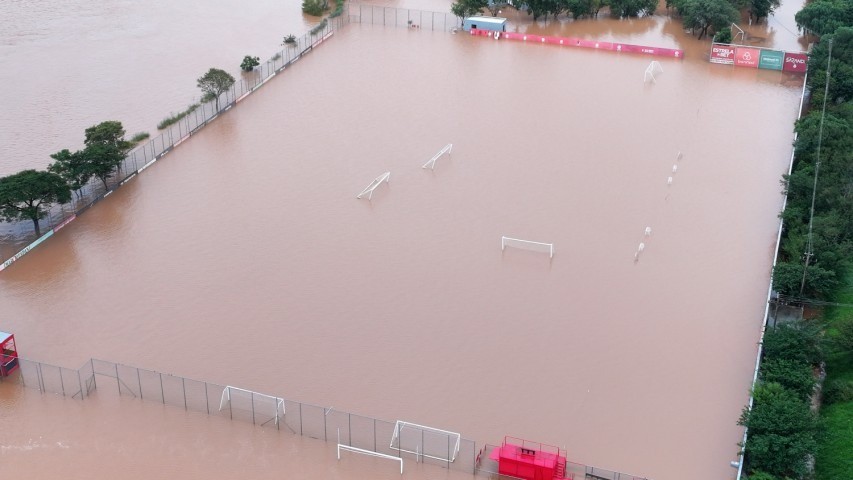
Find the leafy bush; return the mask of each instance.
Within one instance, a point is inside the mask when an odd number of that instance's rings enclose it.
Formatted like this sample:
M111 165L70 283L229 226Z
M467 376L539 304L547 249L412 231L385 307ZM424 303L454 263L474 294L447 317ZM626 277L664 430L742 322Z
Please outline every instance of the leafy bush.
M319 24L311 29L310 32L311 35L316 35L320 33L324 30L328 23L326 19L323 19Z
M774 329L766 332L764 338L764 355L766 359L771 359L776 361L783 360L817 366L823 360L823 352L821 331L818 325L806 322L780 324Z
M833 380L825 384L823 391L823 402L828 405L833 403L848 402L853 401L853 380Z
M758 471L755 471L747 477L746 480L778 480L775 476L767 473Z
M749 428L749 439L745 446L745 452L750 470L764 472L781 478L790 477L801 478L808 472L807 457L815 453L817 446L816 437L818 426L817 419L807 403L777 383L762 383L757 384L753 392L755 402L752 411L744 408L738 424Z
M259 57L253 57L249 55L246 55L243 60L240 66L241 69L246 72L252 71L254 68L260 64Z
M130 141L134 143L138 143L150 137L150 134L147 132L139 132L132 136Z
M196 103L191 105L184 111L177 114L172 114L168 117L161 121L157 126L158 130L162 130L166 128L179 121L188 115L196 110L201 104Z
M803 400L808 401L813 393L816 384L816 380L813 369L809 364L790 360L774 358L767 358L762 362L760 370L761 380L766 383L774 382L779 384L798 395Z
M732 42L732 32L730 27L726 27L721 29L717 31L713 39L714 42L728 44Z
M286 36L283 39L282 45L291 45L296 44L296 36L291 34Z
M303 0L302 7L302 11L306 14L314 16L322 16L324 12L328 9L328 0Z

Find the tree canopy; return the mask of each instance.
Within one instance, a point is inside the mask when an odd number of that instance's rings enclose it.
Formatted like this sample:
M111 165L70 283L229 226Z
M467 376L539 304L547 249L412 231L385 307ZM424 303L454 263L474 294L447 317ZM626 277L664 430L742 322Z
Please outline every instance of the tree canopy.
M50 156L56 161L48 167L48 171L60 175L68 184L70 188L76 192L80 196L79 192L91 178L93 174L82 151L71 152L67 149L64 149Z
M201 77L196 80L198 86L206 97L211 97L215 99L217 112L219 109L219 96L230 88L234 84L235 80L233 76L223 70L215 68L211 68Z
M727 0L673 0L672 4L682 18L684 28L689 28L695 32L699 32L698 38L700 39L707 34L709 29L716 31L720 31L730 26L739 16L737 9Z
M55 203L61 204L69 201L71 197L70 189L64 179L55 173L32 170L25 170L15 174L0 178L0 215L7 221L30 219L33 223L37 236L41 235L39 220L46 215L50 206Z
M84 150L80 152L89 174L99 177L105 188L108 188L107 179L114 174L128 154L134 144L124 139L125 131L120 121L106 121L85 130Z
M451 11L453 14L461 19L479 14L482 10L488 6L488 0L459 0L451 5Z

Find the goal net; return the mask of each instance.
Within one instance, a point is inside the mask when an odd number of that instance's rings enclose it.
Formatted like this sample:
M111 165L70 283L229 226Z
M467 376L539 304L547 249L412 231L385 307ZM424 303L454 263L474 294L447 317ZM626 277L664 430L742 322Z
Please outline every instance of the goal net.
M455 461L460 449L461 435L458 433L398 420L395 425L391 441L390 448L397 451L413 454L421 460L428 458L450 463Z
M282 398L272 396L231 386L226 386L223 390L221 398L219 410L222 411L227 409L233 417L236 411L245 414L251 414L252 422L262 426L272 422L278 427L282 418L285 416L285 406Z

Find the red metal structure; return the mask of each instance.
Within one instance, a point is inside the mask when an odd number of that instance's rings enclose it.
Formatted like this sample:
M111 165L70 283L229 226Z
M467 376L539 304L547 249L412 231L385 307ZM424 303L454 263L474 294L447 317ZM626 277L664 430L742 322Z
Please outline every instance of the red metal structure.
M490 457L499 463L499 474L527 480L549 480L566 478L566 452L554 446L507 436L504 440L502 446L492 451Z
M0 376L4 377L9 375L19 366L18 359L18 354L16 348L13 334L0 331Z

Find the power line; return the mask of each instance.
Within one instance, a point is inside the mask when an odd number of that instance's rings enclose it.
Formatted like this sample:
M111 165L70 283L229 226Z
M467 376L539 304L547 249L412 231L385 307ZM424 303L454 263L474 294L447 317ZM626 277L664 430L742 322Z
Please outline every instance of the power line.
M829 39L826 75L825 90L819 129L819 135L816 156L815 169L808 230L807 245L807 250L804 255L805 259L800 291L799 293L802 297L806 280L807 272L810 260L813 255L812 247L813 231L813 223L815 206L816 192L819 170L821 162L820 158L823 132L825 114L829 83L831 72L832 39Z

